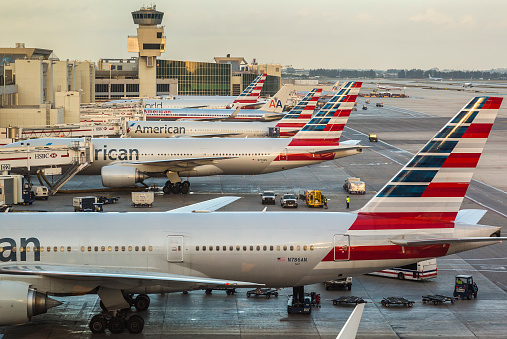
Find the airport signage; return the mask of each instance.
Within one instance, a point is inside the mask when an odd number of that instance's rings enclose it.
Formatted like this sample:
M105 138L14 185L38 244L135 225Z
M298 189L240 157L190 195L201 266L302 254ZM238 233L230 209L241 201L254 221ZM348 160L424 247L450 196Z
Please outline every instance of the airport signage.
M0 164L0 171L10 171L11 169L11 165L9 164Z

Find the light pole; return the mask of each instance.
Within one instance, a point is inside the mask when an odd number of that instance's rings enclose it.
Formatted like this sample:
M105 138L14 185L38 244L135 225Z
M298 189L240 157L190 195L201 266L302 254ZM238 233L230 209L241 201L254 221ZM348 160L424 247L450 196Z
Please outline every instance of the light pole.
M110 79L109 84L109 101L111 98L111 80L112 76L111 75L112 70L112 66L113 65L109 64L110 77L109 81Z
M3 61L2 59L3 71L3 87L2 104L2 108L4 105L5 98L6 92L6 68L5 68L7 63L5 59Z

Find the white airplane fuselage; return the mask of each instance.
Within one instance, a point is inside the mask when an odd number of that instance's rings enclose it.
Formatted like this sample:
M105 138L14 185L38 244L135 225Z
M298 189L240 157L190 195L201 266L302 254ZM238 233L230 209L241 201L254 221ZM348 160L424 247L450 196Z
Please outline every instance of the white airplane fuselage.
M111 213L53 213L45 215L10 213L0 215L1 246L8 246L6 238L14 241L19 250L13 253L7 250L0 253L3 264L18 265L62 265L115 268L121 270L146 271L249 282L275 287L300 286L360 274L480 247L487 244L435 245L417 249L393 245L388 239L422 233L428 237L488 236L499 228L456 224L454 228L419 230L348 230L358 216L354 213L276 212L271 213L253 212L170 213L166 212ZM94 278L84 279L78 283L72 280L12 275L0 275L0 280L14 280L29 281L36 289L53 294L84 294L97 286ZM117 282L114 287L133 293L151 293L189 290L194 288L186 284L168 287L162 282L153 282L137 286ZM43 248L34 253L33 246Z
M102 167L110 165L119 165L126 163L217 157L213 164L201 165L189 170L182 169L178 172L181 177L190 177L216 175L251 175L268 173L300 167L355 154L362 153L362 149L351 149L345 146L346 150L319 154L309 153L322 149L339 148L341 147L321 146L295 147L289 145L292 139L288 138L237 138L233 139L221 138L116 138L92 138L93 146L93 163L79 174L100 174ZM57 145L70 145L74 141L80 141L84 139L66 138L24 140L32 146ZM163 174L165 168L159 165L139 164L135 166L142 172ZM10 147L19 146L21 142L17 142L3 147ZM36 171L37 167L32 167L31 171Z
M219 109L197 108L155 108L145 107L144 111L147 121L181 120L198 119L219 119L235 121L267 121L281 119L285 114L273 113L264 111L257 109L241 109L234 118L230 116L236 111L233 109Z
M210 122L188 121L169 121L165 122L155 121L137 121L129 123L127 136L133 138L148 138L187 137L207 135L211 137L215 133L219 138L222 133L228 137L239 138L263 138L268 136L270 127L274 128L279 122Z

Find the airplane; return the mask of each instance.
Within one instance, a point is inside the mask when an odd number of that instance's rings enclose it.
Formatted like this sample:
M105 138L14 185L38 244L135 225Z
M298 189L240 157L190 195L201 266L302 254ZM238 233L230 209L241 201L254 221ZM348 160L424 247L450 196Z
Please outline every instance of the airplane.
M204 107L218 109L235 108L247 105L253 106L258 100L266 78L268 74L261 74L248 86L243 91L237 98L226 96L218 97L202 96L204 97L196 96L181 96L159 99L122 99L110 101L101 105L104 107L115 106L128 104L141 103L144 108L200 108Z
M92 317L88 326L93 333L102 333L107 328L114 333L128 332L141 333L145 322L139 313L131 315L128 309L133 306L142 311L149 309L149 294L178 292L211 288L268 287L279 288L292 287L296 302L304 300L304 286L311 284L413 263L421 260L449 255L497 243L507 238L500 237L501 227L481 225L469 210L459 210L501 104L502 97L475 97L466 105L361 209L351 212L215 212L238 197L222 197L166 212L106 213L0 213L0 326L26 323L32 317L62 303L49 297L98 294L105 312Z
M377 89L380 89L388 91L391 90L403 90L403 88L399 87L393 87L383 86L379 84L377 84Z
M430 75L428 75L428 76L430 80L439 81L443 81L443 78L433 77Z
M145 100L145 106L144 111L147 121L189 120L212 121L226 120L231 121L271 121L281 119L284 115L282 112L290 93L291 85L284 85L270 100L256 103L263 105L258 109L245 109L246 105L251 105L246 101L255 99L243 99L239 100L233 104L232 109L218 109L196 108L161 108L162 104L158 105L155 100Z
M233 140L222 138L92 138L94 161L78 174L100 174L104 187L128 187L133 186L149 177L168 177L167 181L163 188L164 193L188 193L190 185L188 180L182 182L181 177L188 177L218 175L253 175L269 173L305 166L361 153L365 147L357 144L356 140L339 143L339 139L363 82L350 82L348 86L339 91L308 123L291 138L237 138ZM2 148L19 147L28 142L31 147L43 147L49 145L71 146L75 142L85 140L74 138L43 138L26 140L7 145ZM30 170L35 173L38 169L32 166Z
M236 138L253 137L263 137L274 136L287 137L294 136L312 117L322 89L314 89L307 94L297 105L280 120L272 122L235 122L183 121L134 121L128 122L127 132L127 136L132 138L175 137L192 137L196 138L211 137L232 137Z
M470 82L466 82L468 83L464 83L463 86L465 88L472 88L473 86L474 85Z

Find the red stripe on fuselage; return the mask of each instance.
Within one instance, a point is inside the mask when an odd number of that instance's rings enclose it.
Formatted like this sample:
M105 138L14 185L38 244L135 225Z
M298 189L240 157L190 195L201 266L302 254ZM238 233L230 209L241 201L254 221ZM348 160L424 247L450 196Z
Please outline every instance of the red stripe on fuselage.
M422 195L422 197L464 197L466 193L469 183L458 183L438 182L430 183Z
M382 230L405 229L421 229L454 228L454 224L451 222L456 219L457 212L412 212L372 213L359 212L357 218L349 229L352 230Z
M349 261L380 260L408 259L417 258L439 257L447 255L449 244L439 244L434 245L411 247L404 247L397 245L364 246L350 246L350 254ZM337 257L342 256L343 247L335 247L321 260L324 262L334 261L335 255L334 251L336 250L338 254Z
M333 160L334 158L334 153L313 154L307 153L300 153L296 154L281 154L277 156L274 160L275 161L317 161L319 162Z

